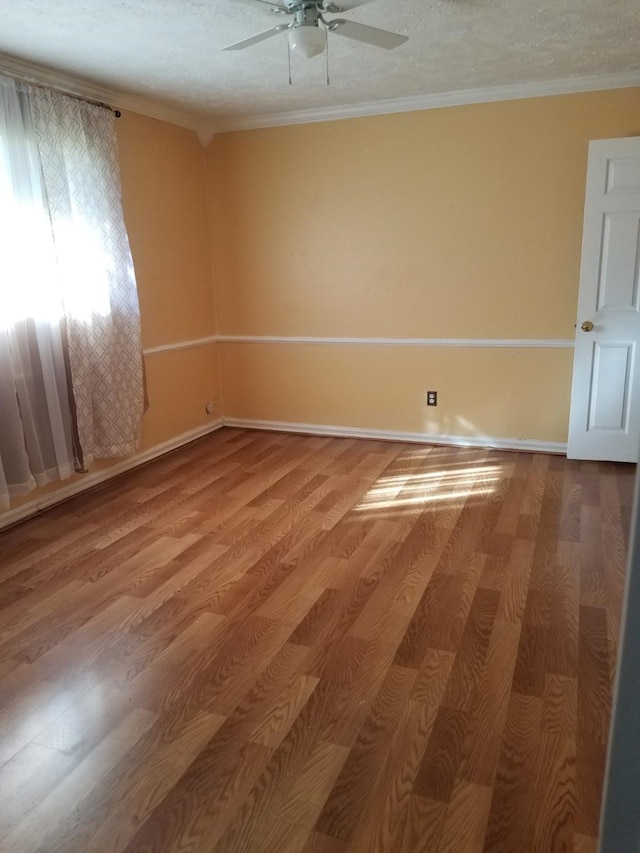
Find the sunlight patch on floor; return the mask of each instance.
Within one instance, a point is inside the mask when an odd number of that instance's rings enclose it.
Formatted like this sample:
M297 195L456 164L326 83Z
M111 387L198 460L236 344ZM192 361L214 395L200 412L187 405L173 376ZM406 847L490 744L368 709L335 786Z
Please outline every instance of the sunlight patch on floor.
M432 471L409 475L397 474L380 477L355 508L356 512L402 508L423 504L464 500L472 496L487 496L493 494L503 476L503 465L480 465L476 464L469 467L461 467L454 470L439 469Z

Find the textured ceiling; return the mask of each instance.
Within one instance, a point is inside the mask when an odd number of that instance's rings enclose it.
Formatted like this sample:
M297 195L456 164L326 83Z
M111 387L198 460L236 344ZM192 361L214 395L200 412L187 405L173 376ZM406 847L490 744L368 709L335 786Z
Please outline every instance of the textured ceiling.
M640 7L637 0L377 0L342 15L353 20L405 34L411 40L394 51L386 51L331 35L331 87L325 85L324 58L293 59L294 86L288 86L286 36L279 36L241 52L220 52L223 46L279 24L284 19L265 9L222 0L0 0L0 52L70 74L123 93L146 97L204 120L231 120L286 111L359 104L365 102L507 84L529 83L640 70Z

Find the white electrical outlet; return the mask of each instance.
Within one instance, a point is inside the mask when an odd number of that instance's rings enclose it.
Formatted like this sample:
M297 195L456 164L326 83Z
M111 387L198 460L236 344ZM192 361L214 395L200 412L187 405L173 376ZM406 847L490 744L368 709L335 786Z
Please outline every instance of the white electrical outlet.
M205 406L206 413L208 414L212 414L214 410L214 405L213 401L208 401Z

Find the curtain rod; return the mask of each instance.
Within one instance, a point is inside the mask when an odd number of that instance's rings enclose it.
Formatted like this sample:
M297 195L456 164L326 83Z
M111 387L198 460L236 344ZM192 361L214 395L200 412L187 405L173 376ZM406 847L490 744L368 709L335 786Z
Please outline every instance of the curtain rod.
M122 114L120 110L112 107L106 103L77 95L65 90L50 86L37 83L29 83L29 85L39 88L55 92L85 103L106 109L113 113L116 118L120 118Z
M115 118L120 118L122 114L120 110L106 103L85 97L64 89L34 81L27 76L22 76L0 70L0 73L12 78L17 82L25 83L34 87L55 92L85 103L103 108L108 110L114 114Z

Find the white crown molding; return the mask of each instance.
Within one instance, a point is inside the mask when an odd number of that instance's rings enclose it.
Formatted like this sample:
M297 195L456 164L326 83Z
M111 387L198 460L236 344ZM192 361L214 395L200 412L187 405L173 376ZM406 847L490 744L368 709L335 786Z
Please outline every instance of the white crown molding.
M202 127L203 121L191 114L159 103L150 98L126 93L33 63L0 53L0 73L33 85L44 86L57 90L74 97L97 101L119 109L134 112L152 118L197 131Z
M191 430L102 470L82 475L75 481L52 492L18 507L0 514L0 530L13 525L67 500L85 491L134 469L223 427L223 419L219 418L203 426Z
M160 353L176 351L205 346L219 342L219 336L214 335L197 339L185 340L143 349L143 355L147 356Z
M212 124L200 125L197 134L202 147L206 149L212 141L217 131L217 125L210 123Z
M449 92L428 94L348 105L234 118L205 118L158 102L151 97L127 93L0 52L0 73L37 85L45 86L62 91L73 96L97 101L196 131L203 147L207 147L217 133L337 120L481 103L634 87L640 86L640 70L548 81L512 84L473 88Z
M239 428L287 432L326 436L360 438L464 447L472 447L558 454L566 454L567 447L566 443L545 441L530 439L518 439L482 436L464 436L406 432L302 423L231 418L224 417L224 426Z
M482 339L460 338L411 338L323 337L301 336L240 336L218 335L216 339L219 343L291 344L346 345L375 346L445 347L532 348L573 348L575 344L574 339Z
M605 75L570 78L566 79L492 86L440 93L428 94L349 105L276 113L247 117L221 119L214 124L203 125L204 129L211 134L292 125L425 110L438 108L567 94L572 94L640 86L640 70Z

